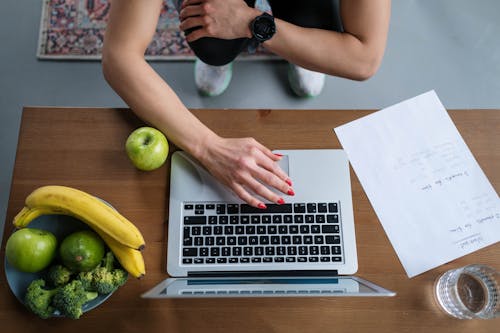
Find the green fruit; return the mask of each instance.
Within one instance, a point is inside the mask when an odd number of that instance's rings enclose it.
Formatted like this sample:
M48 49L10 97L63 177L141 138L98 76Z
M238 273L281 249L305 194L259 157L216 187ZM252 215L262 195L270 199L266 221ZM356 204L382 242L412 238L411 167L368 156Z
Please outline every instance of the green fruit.
M126 151L128 156L134 165L140 170L149 171L159 168L163 165L167 158L169 150L168 140L163 133L156 129L151 127L141 127L132 132L126 140Z
M57 239L51 232L44 230L32 228L23 228L13 233L6 242L6 258L10 265L23 272L27 272L32 273L40 271L47 267L51 262L55 256L57 248Z
M102 260L105 252L103 240L93 231L86 230L76 232L69 235L63 240L59 249L59 254L64 265L71 270L76 272L89 271L96 267Z

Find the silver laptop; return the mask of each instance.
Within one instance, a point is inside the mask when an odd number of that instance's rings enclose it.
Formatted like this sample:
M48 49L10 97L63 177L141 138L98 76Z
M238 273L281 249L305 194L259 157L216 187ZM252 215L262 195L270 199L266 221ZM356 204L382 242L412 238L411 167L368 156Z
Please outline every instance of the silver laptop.
M190 156L184 152L176 152L172 155L170 189L167 270L170 277L141 296L151 298L197 297L288 296L393 296L395 293L353 275L358 268L348 159L343 150L333 149L314 150L283 150L275 152L284 155L279 164L293 181L295 196L282 195L286 203L281 205L266 203L267 209L256 209L246 204L220 183Z

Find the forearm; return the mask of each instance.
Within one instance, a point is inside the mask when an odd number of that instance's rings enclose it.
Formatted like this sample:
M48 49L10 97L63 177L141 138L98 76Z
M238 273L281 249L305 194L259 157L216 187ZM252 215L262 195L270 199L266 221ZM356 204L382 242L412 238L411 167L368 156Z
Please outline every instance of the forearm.
M264 44L268 48L291 62L312 70L352 79L361 80L369 78L378 70L384 54L389 26L391 6L391 0L340 0L340 14L343 26L343 32L304 28L276 19L277 31L275 36Z
M196 118L184 105L168 85L149 65L142 56L125 50L104 51L103 60L103 71L106 79L110 85L140 118L162 131L174 143L182 149L187 151L199 159L204 150L203 145L217 136Z
M256 207L263 208L265 206L261 199L256 198L255 194L273 202L280 203L284 200L261 183L275 187L284 193L290 192L288 177L275 162L280 158L252 138L232 139L218 136L196 118L183 104L171 88L149 65L144 58L144 53L155 32L156 22L163 5L163 0L113 0L104 41L102 63L105 78L112 87L138 116L163 132L172 142L198 159L217 179L230 188L244 201Z
M264 46L272 52L277 54L290 62L311 70L328 74L356 80L363 80L372 76L378 68L382 59L383 53L369 43L361 40L352 34L325 30L307 28L303 28L278 19L276 21L277 31L273 38L265 42Z
M171 141L181 148L187 151L202 163L217 179L230 188L243 200L257 208L266 208L265 204L252 194L256 193L266 199L276 203L284 203L283 198L268 189L261 182L273 186L284 193L293 194L288 177L275 162L280 158L252 138L232 139L226 139L218 136L205 126L188 111L173 91L169 87L138 54L133 55L121 50L119 57L112 56L106 49L103 55L103 69L106 79L114 89L134 111L142 119L152 124L166 134Z
M278 19L276 20L277 30L275 36L264 44L268 48L291 62L312 70L326 73L332 75L358 80L364 80L370 77L378 70L384 54L389 26L391 6L391 0L340 0L340 14L343 26L343 32L306 28L296 26Z

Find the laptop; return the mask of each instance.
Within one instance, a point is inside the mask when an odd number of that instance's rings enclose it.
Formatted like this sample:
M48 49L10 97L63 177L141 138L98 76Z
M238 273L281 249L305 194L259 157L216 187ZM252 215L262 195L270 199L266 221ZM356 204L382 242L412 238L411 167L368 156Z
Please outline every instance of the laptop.
M394 296L393 292L353 275L358 269L350 177L348 159L344 151L339 149L312 149L308 150L282 150L274 152L284 155L278 163L293 181L294 196L281 195L285 201L283 205L266 203L267 209L257 209L246 204L218 181L192 157L185 152L177 151L172 155L171 166L167 266L169 277L141 296L148 298L306 296Z

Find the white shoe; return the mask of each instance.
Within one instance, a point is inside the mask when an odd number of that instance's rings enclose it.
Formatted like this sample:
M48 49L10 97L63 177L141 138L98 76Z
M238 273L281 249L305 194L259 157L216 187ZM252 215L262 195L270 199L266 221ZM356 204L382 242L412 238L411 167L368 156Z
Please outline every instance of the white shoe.
M268 1L266 0L256 0L254 6L254 8L261 10L259 11L271 12L271 6L270 6Z
M318 72L311 71L293 64L289 63L288 70L288 79L291 87L295 94L301 97L314 97L320 94L323 88L325 80L325 74Z
M232 62L226 65L220 66L212 66L204 63L197 58L195 62L195 82L198 89L201 94L207 96L212 97L217 96L223 93L227 88L231 80L232 74Z

